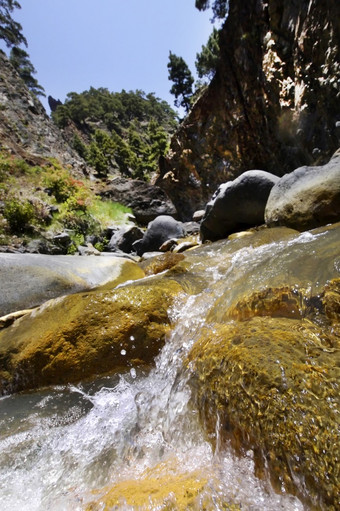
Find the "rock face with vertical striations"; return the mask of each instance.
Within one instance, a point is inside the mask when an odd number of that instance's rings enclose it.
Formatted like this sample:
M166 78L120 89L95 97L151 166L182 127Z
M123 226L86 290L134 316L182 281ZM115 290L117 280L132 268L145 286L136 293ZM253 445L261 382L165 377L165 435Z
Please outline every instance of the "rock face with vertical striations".
M157 184L163 188L175 204L182 220L191 219L193 212L206 204L219 184L232 180L243 172L253 168L260 168L280 176L302 165L318 165L327 162L338 146L337 126L340 120L339 49L339 31L340 3L336 0L267 1L251 0L244 2L230 0L229 15L222 28L220 45L221 49L221 59L212 82L193 107L172 140L170 153L161 163Z

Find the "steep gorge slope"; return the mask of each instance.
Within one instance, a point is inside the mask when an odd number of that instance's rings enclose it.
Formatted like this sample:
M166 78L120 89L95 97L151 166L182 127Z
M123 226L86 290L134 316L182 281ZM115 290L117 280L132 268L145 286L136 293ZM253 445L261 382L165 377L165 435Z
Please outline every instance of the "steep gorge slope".
M59 129L47 115L43 106L30 92L9 61L4 53L0 50L0 147L9 150L13 155L21 158L33 164L43 164L47 158L56 158L64 165L69 165L76 171L85 171L85 163L70 147L63 137Z
M183 219L190 219L194 210L205 205L219 184L233 178L247 170L258 168L282 175L303 164L316 164L326 162L339 145L340 97L339 72L340 5L338 0L267 0L249 0L245 2L230 0L229 15L222 28L221 43L221 59L215 76L207 90L196 103L172 140L170 153L161 162L157 184L163 188L173 201Z

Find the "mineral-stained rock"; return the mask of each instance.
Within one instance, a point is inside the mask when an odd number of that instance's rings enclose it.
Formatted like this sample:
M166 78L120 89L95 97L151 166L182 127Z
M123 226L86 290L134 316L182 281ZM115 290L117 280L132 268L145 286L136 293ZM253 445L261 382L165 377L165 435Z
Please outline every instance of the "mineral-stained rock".
M171 268L186 258L183 254L175 254L172 252L166 252L163 254L161 254L154 257L146 260L140 263L141 268L145 271L145 275L151 275L156 274L162 272Z
M275 184L270 193L266 207L265 214L265 220L268 225L283 225L297 229L302 230L310 229L330 223L340 221L340 151L328 163L323 166L310 167L306 166L298 168L291 173L284 176Z
M223 442L228 440L238 453L245 449L253 449L257 476L268 472L275 487L279 490L285 489L314 504L317 509L339 509L340 447L339 416L340 348L339 336L307 321L283 318L254 317L246 321L214 326L211 330L207 328L189 354L188 365L192 372L193 390L197 404L201 410L202 421L211 436L216 430L217 415L221 425L219 434Z
M163 345L170 323L168 309L175 297L182 291L182 287L172 279L162 281L149 281L116 289L98 288L92 291L68 296L49 302L0 333L0 393L4 394L47 385L74 382L99 374L151 364Z
M261 168L280 176L302 165L325 163L338 147L338 140L336 124L339 119L339 4L338 0L315 0L297 2L293 0L245 1L229 0L229 14L222 28L220 41L221 55L214 78L198 100L172 139L170 151L161 162L157 184L164 189L175 205L181 220L191 220L194 211L205 206L219 184L233 179L245 171L254 168Z

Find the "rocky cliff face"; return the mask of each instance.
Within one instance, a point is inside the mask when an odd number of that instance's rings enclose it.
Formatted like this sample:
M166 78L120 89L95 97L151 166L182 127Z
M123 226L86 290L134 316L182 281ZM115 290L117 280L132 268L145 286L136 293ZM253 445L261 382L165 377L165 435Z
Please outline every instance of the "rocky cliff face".
M48 158L56 158L64 165L71 165L75 171L85 171L85 164L69 146L59 130L47 115L43 106L30 92L10 63L4 53L0 51L0 147L8 149L16 156L20 157L33 164L42 164Z
M172 140L170 154L161 163L157 184L163 188L175 203L182 219L189 219L194 211L204 205L221 182L229 181L248 169L262 169L280 176L303 164L313 165L326 162L339 146L340 96L339 72L340 6L338 0L248 0L244 2L230 0L230 13L222 28L221 41L221 60L215 76L207 90L196 103Z

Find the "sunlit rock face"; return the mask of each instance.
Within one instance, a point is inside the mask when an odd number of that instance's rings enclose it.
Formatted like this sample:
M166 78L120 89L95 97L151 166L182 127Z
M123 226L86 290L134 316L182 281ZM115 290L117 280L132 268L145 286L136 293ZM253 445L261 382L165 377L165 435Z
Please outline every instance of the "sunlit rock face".
M182 219L190 219L193 212L206 204L219 184L232 180L244 171L255 168L266 170L280 176L302 165L312 165L326 162L337 149L338 143L336 123L339 119L339 65L338 58L339 24L339 3L335 0L328 1L316 0L298 2L274 0L267 1L253 0L242 2L230 0L230 13L222 28L221 47L221 60L213 80L207 89L196 103L172 140L170 154L161 162L160 175L156 183L165 190L174 203Z
M116 289L99 288L93 291L63 297L49 302L0 333L0 393L4 394L48 385L75 382L100 374L142 366L151 365L164 343L165 336L171 326L168 311L174 297L182 291L182 287L174 281L169 280L164 282L146 282Z

